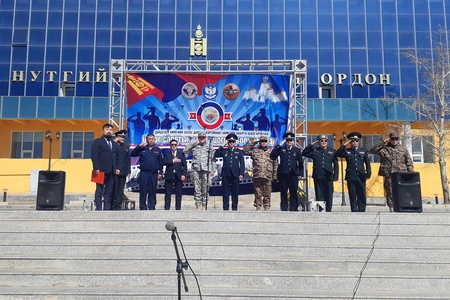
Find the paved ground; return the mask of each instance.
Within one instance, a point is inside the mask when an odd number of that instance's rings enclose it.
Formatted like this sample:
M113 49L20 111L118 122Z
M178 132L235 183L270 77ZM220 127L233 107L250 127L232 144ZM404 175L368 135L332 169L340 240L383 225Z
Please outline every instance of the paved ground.
M36 210L36 195L30 194L11 194L6 197L6 202L0 202L0 210L8 209L13 210ZM65 206L67 210L83 210L83 205L89 210L91 206L90 203L93 199L93 194L65 194ZM434 199L423 199L423 212L450 212L450 205L446 205L442 204L442 199L439 200L440 204L436 204ZM369 198L368 201L367 211L374 211L387 212L388 210L384 198ZM348 195L345 195L346 205L341 207L342 196L339 192L334 194L333 212L350 212L348 199ZM239 210L250 211L256 209L253 205L254 195L239 195ZM208 210L222 210L222 198L219 196L210 196ZM182 205L182 209L195 209L195 204L192 195L183 196ZM271 211L279 211L280 196L279 193L272 193L272 204ZM156 209L162 210L164 205L164 195L158 193L157 198L157 205ZM126 192L126 194L129 199L136 201L136 207L138 204L139 193ZM174 196L172 196L172 209L174 209ZM309 200L314 200L311 196Z

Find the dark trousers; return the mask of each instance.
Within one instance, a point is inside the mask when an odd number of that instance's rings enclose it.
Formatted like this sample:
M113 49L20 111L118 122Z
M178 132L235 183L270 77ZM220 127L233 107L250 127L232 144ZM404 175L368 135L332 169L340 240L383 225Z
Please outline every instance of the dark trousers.
M238 177L230 176L226 176L222 177L223 199L223 210L229 210L229 197L231 193L232 205L232 210L236 210L238 209L238 205L239 183L239 179Z
M316 201L325 201L326 203L326 210L327 212L331 212L333 203L333 195L334 189L332 180L314 178L314 182L315 194Z
M115 188L114 199L112 207L112 210L119 210L121 209L124 195L124 189L126 181L127 176L116 175L115 178Z
M176 200L175 203L175 207L176 211L181 209L182 189L182 183L180 179L179 178L175 178L173 179L165 180L165 204L164 206L165 210L170 210L171 204L171 197L172 193L175 193Z
M281 211L298 211L298 198L297 194L298 184L298 177L293 173L288 174L279 174L278 179L280 183L280 189L281 189L280 193L281 198L280 207ZM288 189L290 194L289 201L289 205L288 202Z
M365 177L364 179L360 179L355 181L347 181L347 183L349 194L351 211L354 212L365 212L366 208L366 184Z
M158 174L151 173L150 171L144 171L140 170L139 181L140 191L139 202L139 206L140 210L155 210L156 202L156 198L157 180ZM147 203L147 196L148 198L148 206Z
M112 173L105 173L104 178L104 184L98 184L97 182L96 186L94 202L96 210L102 210L102 197L104 201L104 205L103 210L109 210L111 209L111 205L114 198L114 185L115 175Z

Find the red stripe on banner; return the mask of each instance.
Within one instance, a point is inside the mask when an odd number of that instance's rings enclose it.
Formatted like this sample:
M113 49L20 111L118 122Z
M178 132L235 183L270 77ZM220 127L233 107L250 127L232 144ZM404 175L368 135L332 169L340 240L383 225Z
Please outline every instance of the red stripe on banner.
M127 107L129 107L141 100L147 97L152 95L161 101L164 97L164 93L160 90L145 80L137 74L133 73L126 73L126 81L127 103Z

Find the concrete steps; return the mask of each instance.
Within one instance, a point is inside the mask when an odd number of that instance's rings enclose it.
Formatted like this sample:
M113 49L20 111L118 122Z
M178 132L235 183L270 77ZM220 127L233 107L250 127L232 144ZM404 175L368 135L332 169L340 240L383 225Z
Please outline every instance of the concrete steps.
M450 217L442 213L403 214L391 213L321 213L192 211L122 211L118 212L72 211L0 211L0 299L177 299L176 259L170 232L165 229L165 223L171 219L176 225L190 265L195 272L205 299L449 299L450 290ZM185 271L189 291L181 296L186 299L199 299L196 281L190 271Z

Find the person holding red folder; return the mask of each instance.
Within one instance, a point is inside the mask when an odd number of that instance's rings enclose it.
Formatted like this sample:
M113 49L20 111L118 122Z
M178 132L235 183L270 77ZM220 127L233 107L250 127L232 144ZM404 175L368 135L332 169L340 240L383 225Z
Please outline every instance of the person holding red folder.
M118 147L117 143L112 140L113 132L113 126L110 124L104 124L102 128L102 137L94 140L91 149L91 159L93 166L93 177L98 176L102 171L104 174L104 180L103 184L99 182L96 183L95 197L94 202L96 210L110 210L114 196L114 184L118 155L117 157ZM102 196L105 204L102 207Z

